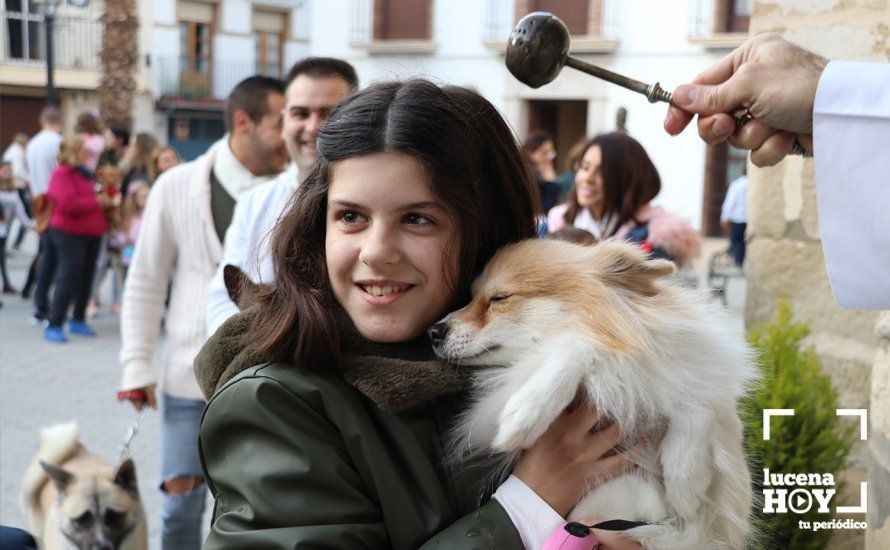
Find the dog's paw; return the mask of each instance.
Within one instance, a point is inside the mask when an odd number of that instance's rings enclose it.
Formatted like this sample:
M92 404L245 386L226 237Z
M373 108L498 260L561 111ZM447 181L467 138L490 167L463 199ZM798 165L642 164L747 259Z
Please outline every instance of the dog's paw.
M534 442L545 432L549 424L542 422L539 414L525 406L517 400L511 399L499 416L499 429L493 443L495 449L502 452L509 452L531 447Z

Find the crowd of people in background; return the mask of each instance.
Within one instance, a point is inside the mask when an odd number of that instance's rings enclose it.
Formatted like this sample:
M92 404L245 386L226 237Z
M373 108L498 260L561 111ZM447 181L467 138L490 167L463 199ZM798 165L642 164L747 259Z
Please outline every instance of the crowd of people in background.
M134 250L147 193L157 176L180 162L178 154L171 147L161 147L150 133L131 134L127 128L105 125L99 113L85 111L77 116L72 132L64 136L61 112L50 105L40 115L41 131L31 138L18 133L3 155L3 165L0 169L0 265L3 269L3 294L21 294L22 299L34 299L33 323L44 325L44 338L49 342L65 343L69 334L96 336L88 320L97 313L102 282L109 271L113 273L112 312L120 313L122 292L127 266ZM10 281L6 268L7 246L18 251L27 232L33 229L39 234L39 246L20 291ZM13 220L18 220L18 234L12 239Z

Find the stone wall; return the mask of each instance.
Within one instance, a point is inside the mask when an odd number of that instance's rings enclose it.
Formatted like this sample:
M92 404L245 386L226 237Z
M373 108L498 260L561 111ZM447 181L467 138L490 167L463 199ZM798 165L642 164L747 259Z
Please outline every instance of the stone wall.
M890 548L890 526L883 527L890 508L890 460L881 466L875 448L878 439L886 444L890 435L890 359L890 318L884 317L884 331L876 330L877 312L843 311L834 302L824 265L817 218L813 163L798 157L789 159L772 168L750 170L747 278L746 323L764 322L774 317L776 300L786 296L793 302L796 318L810 322L812 330L808 343L815 347L840 393L840 405L845 408L869 408L871 428L870 448L863 444L854 448L848 480L858 480L869 469L869 530L865 547L871 549ZM793 42L830 59L890 61L890 0L755 0L750 26L752 34L775 32ZM864 541L858 532L837 532L836 547L861 548ZM885 456L890 459L889 444Z

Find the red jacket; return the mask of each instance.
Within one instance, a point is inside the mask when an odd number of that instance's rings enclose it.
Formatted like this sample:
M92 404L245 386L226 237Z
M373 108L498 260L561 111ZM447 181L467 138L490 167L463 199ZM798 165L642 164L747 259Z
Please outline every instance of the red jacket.
M66 164L61 164L51 173L47 194L53 209L50 226L55 229L80 236L102 236L106 230L106 219L103 208L97 202L94 187L94 181L79 171L73 166Z

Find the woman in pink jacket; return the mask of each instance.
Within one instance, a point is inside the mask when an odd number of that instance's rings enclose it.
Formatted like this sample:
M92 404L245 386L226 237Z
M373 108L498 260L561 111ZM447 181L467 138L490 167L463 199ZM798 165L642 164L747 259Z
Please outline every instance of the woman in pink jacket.
M551 209L548 215L548 231L552 233L566 226L571 226L589 231L598 241L612 237L637 243L652 256L670 259L681 269L689 267L700 251L700 237L686 220L650 203L660 193L661 183L657 170L641 144L622 131L599 135L586 143L575 179L575 184L567 202Z
M95 332L85 321L85 312L101 240L106 230L105 208L113 206L114 200L103 193L97 194L92 172L84 166L91 155L86 145L83 135L78 134L62 140L58 161L59 165L51 174L47 195L52 208L52 215L48 231L50 244L55 248L58 259L58 266L55 279L55 288L48 319L49 323L44 332L45 339L51 342L60 343L67 341L63 326L69 305L74 300L74 308L72 318L68 325L69 332L84 336L95 336Z

